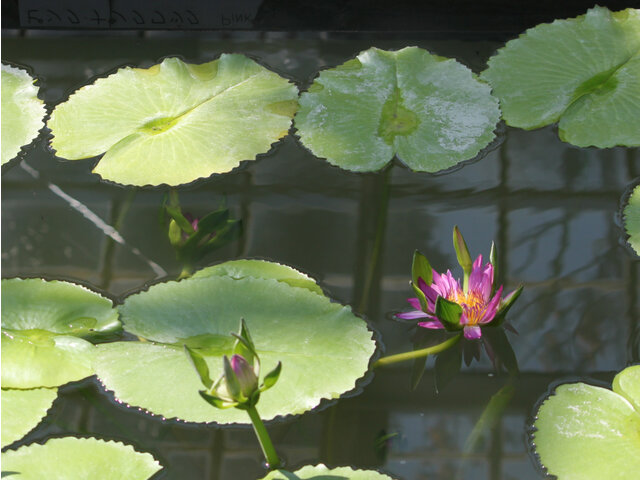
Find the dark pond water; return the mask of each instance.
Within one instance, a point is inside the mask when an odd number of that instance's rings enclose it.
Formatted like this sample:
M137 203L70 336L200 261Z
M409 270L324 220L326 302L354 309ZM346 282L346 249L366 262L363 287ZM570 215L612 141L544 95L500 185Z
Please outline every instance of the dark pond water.
M389 319L388 312L405 308L412 252L418 247L438 270L456 264L450 236L454 223L460 226L473 253L487 253L492 239L500 246L503 281L509 291L522 282L526 289L509 316L520 335L510 335L522 373L513 399L497 423L465 457L464 443L490 397L506 382L506 375L495 375L488 359L465 368L440 395L435 393L431 361L419 389L410 392L411 363L397 365L379 372L361 394L270 428L275 444L291 467L315 462L378 469L403 479L536 479L544 477L528 452L526 426L534 405L554 381L579 378L607 381L627 364L639 361L638 258L625 246L618 218L621 196L640 173L640 152L636 149L578 149L560 141L552 127L528 132L500 126L499 137L484 158L442 175L414 174L396 163L388 174L350 174L312 156L291 135L261 158L229 173L179 189L183 205L197 214L214 210L225 195L234 216L245 222L242 237L206 258L208 264L240 257L261 257L288 264L316 277L329 295L363 314L380 333L388 354L411 349L410 328ZM95 161L66 162L52 157L42 136L23 159L2 174L2 276L41 276L86 282L116 298L164 275L175 276L181 270L157 220L165 188L130 189L102 182L90 172ZM478 73L502 42L385 34L171 34L71 35L34 32L19 36L4 32L2 59L30 67L42 80L41 96L52 106L89 79L125 64L150 65L165 55L179 55L193 63L207 62L225 52L246 53L305 87L319 69L339 64L370 46L393 49L415 44L439 55L455 57ZM203 427L166 422L117 405L92 380L64 387L48 416L22 443L73 434L119 439L151 453L165 465L164 479L250 479L262 476L260 451L251 429ZM105 225L113 225L125 241L117 244L106 233ZM380 447L380 436L394 435Z

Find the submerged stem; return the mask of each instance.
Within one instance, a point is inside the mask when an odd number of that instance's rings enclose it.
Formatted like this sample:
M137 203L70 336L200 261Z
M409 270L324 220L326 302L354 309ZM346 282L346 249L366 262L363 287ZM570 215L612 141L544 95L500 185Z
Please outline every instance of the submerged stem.
M373 365L374 368L409 360L424 357L442 352L450 348L459 342L462 337L463 333L459 333L456 335L441 343L434 346L418 350L383 357L377 360Z
M272 443L268 433L259 415L255 406L250 406L246 410L252 422L254 430L268 465L269 470L277 469L280 465L280 460Z

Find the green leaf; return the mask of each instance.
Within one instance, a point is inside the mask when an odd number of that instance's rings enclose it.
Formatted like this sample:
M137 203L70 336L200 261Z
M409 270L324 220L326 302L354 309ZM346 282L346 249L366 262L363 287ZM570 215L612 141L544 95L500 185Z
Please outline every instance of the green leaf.
M431 285L433 280L432 275L432 269L426 257L422 253L417 250L416 249L413 256L412 267L412 284L419 287L419 283L418 279L422 278L427 285Z
M50 439L44 444L33 444L2 453L2 471L20 472L19 478L26 480L40 480L50 478L70 480L110 480L115 479L146 480L162 468L152 455L135 451L133 447L117 442L100 440L93 438L82 438L66 437Z
M462 307L456 303L439 296L437 299L435 307L435 314L437 317L443 324L446 328L451 329L458 330L462 328L460 324L460 318L462 314Z
M584 480L598 480L609 478L619 480L635 480L640 470L640 412L622 395L607 389L582 383L562 384L540 406L534 426L537 430L534 435L533 441L541 462L547 469L550 474L555 475L561 480L579 479ZM632 388L635 392L634 397L637 403L638 366L625 370L617 376L616 388L624 390L626 381L636 382Z
M95 348L92 344L83 339L71 336L53 334L44 330L31 330L17 331L2 329L1 350L2 368L1 372L2 382L2 388L20 388L55 387L93 375L94 371L92 365Z
M1 447L4 447L20 439L36 427L40 422L52 405L57 396L57 388L50 389L46 388L42 388L25 390L3 388L1 396L2 423L1 430Z
M282 363L279 361L275 368L265 376L262 385L260 389L261 392L265 391L274 386L278 380L280 376L282 368Z
M202 383L207 389L211 389L213 382L210 376L208 367L203 357L196 351L190 348L186 345L184 345L184 349L194 368L199 376Z
M393 480L391 477L372 470L355 470L349 467L339 467L331 469L322 464L315 466L306 466L294 472L289 472L285 470L276 470L271 472L260 480L355 480Z
M624 226L626 231L629 236L628 241L632 248L635 250L636 254L640 255L640 184L633 189L633 190L623 211Z
M86 338L116 332L121 326L117 311L110 300L80 285L62 281L48 281L38 278L26 279L15 278L11 279L3 279L1 283L2 295L2 327L14 330L23 330L40 329L59 334L72 335Z
M88 158L107 152L93 170L105 179L120 183L136 185L182 184L216 173L228 172L239 165L240 161L254 159L258 154L267 152L275 141L287 134L296 105L297 88L285 79L241 55L223 54L219 59L200 65L186 64L177 58L165 58L161 64L144 69L126 67L113 74L77 91L53 111L49 125L54 136L51 143L58 156L72 160ZM280 108L284 103L291 108Z
M449 168L462 161L475 157L494 137L493 131L500 115L497 100L491 96L490 88L476 78L470 70L454 60L436 56L418 47L409 47L393 52L372 48L360 53L357 58L335 68L321 72L307 92L300 96L300 109L295 118L295 124L303 144L315 154L342 168L355 171L374 171L383 168L395 155L413 170L434 172Z
M261 260L240 259L226 262L199 270L193 274L192 278L204 278L212 276L225 276L236 279L241 279L247 277L252 277L266 279L274 279L288 284L294 287L305 288L317 294L323 295L322 290L312 278L291 267L277 263Z
M627 368L617 374L612 383L612 390L627 399L634 407L640 415L640 365L636 365Z
M487 325L494 326L500 325L505 319L508 312L515 302L519 297L523 290L523 285L520 285L518 288L503 298L500 302L498 310L495 316Z
M271 419L279 415L298 414L317 406L322 399L333 399L354 388L357 380L367 372L369 360L375 349L375 344L365 322L353 314L350 309L306 288L298 288L272 278L222 276L222 269L209 276L196 275L186 280L156 284L147 291L129 296L120 308L127 331L155 342L119 342L99 345L95 364L98 376L108 390L112 390L118 399L167 418L178 418L191 422L248 423L247 415L235 409L213 410L199 397L200 382L180 347L169 345L177 340L205 334L226 335L235 330L241 318L245 319L264 371L271 371L280 360L284 367L277 384L260 398L260 413L264 419ZM199 351L207 363L212 379L222 375L222 355L231 355L232 345L216 351ZM229 271L238 273L232 265Z
M557 20L550 24L542 24L528 30L518 38L507 43L488 63L489 68L480 76L491 84L495 95L499 97L504 119L508 125L528 129L542 127L559 121L559 133L562 140L580 146L611 147L617 145L640 146L640 131L637 120L640 114L640 10L629 9L614 13L603 7L596 7L575 19Z
M3 165L18 155L22 146L30 144L44 125L43 119L46 112L44 104L38 97L38 88L34 84L34 80L25 70L2 64L1 73L1 115L2 119L1 138L1 164Z

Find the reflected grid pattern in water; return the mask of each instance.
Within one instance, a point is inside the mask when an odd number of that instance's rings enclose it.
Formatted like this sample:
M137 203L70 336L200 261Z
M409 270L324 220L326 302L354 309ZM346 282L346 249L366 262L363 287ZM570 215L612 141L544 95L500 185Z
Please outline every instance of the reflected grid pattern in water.
M208 264L239 257L261 257L288 264L316 277L330 296L365 314L379 332L389 354L410 349L408 326L388 320L388 312L405 308L412 251L418 247L438 270L456 263L451 243L451 226L459 225L473 254L487 253L492 239L497 240L506 290L524 283L525 293L509 315L520 335L510 336L523 373L515 397L498 425L466 460L460 457L466 438L490 396L504 384L504 376L495 377L486 358L466 369L439 395L435 395L431 362L419 389L409 392L411 366L402 364L380 371L362 394L321 411L270 427L275 444L291 466L317 462L380 469L404 479L534 479L543 477L527 454L525 425L535 403L553 381L581 376L608 381L629 362L638 362L638 260L624 244L617 218L621 196L640 173L640 154L637 149L579 149L561 142L552 128L528 132L503 127L487 157L444 175L417 174L395 164L386 183L384 174L349 174L313 157L290 135L267 155L234 171L180 189L181 200L186 209L200 214L216 208L224 195L234 215L245 223L242 238L207 257ZM135 190L101 182L89 172L94 161L66 162L52 158L41 137L25 156L26 167L15 164L2 177L2 276L41 276L79 280L118 297L155 279L162 270L175 277L180 269L157 220L165 188ZM367 47L396 48L416 44L438 54L457 58L478 73L500 42L438 40L416 37L308 34L123 34L111 37L40 34L3 37L3 59L28 66L44 80L41 96L52 105L94 76L124 64L149 65L166 55L180 55L194 64L209 61L224 52L247 53L305 88L319 69L339 64ZM23 443L56 435L77 433L124 440L154 454L166 467L166 478L248 479L261 476L260 451L250 429L205 428L163 421L116 405L90 381L64 387L49 416ZM117 244L59 195L62 190L121 234L126 245ZM381 253L370 278L368 273L377 232L383 232ZM375 443L381 433L396 434L379 449Z

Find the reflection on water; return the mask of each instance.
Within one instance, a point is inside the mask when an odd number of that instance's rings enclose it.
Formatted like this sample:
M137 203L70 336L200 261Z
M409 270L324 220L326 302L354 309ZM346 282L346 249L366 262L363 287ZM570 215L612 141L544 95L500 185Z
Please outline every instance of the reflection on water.
M509 315L520 335L510 335L523 375L507 413L468 456L462 457L465 441L488 399L507 379L493 376L487 358L465 369L439 396L434 393L432 363L417 391L409 392L411 365L399 364L379 372L363 394L316 413L272 426L273 440L290 466L321 462L379 469L404 479L534 479L543 477L527 454L525 423L536 400L558 379L584 377L610 380L613 373L638 360L638 261L623 244L616 216L621 193L640 173L640 155L637 149L579 149L560 142L552 128L528 132L504 128L487 157L444 175L415 174L396 164L389 174L349 174L313 157L292 137L288 137L269 154L231 173L180 189L181 205L198 214L216 209L224 195L235 219L243 218L243 236L206 258L209 263L240 257L260 257L286 263L318 278L331 297L360 309L380 332L388 354L410 349L408 326L388 320L387 312L404 308L413 249L420 248L438 271L456 263L450 235L453 224L460 225L473 256L495 239L500 249L501 280L508 292L522 282L526 290ZM34 275L86 281L116 297L158 277L149 260L175 276L181 271L157 218L165 188L135 190L101 182L90 173L92 161L68 162L54 159L42 140L23 157L39 178L17 165L2 174L2 276ZM95 37L39 35L4 39L4 59L30 66L43 80L44 100L54 103L93 76L123 64L148 65L171 53L200 64L226 52L247 53L306 87L317 69L338 64L371 45L392 49L414 43L438 54L456 57L478 72L499 43L387 38L310 34L292 38L281 34L240 36L160 34ZM24 443L54 435L79 433L132 442L167 465L167 478L256 478L261 472L259 448L250 429L220 429L166 422L114 404L92 380L66 387L46 420ZM50 187L51 183L118 231L125 243L118 243ZM386 434L391 435L380 449L375 440Z

